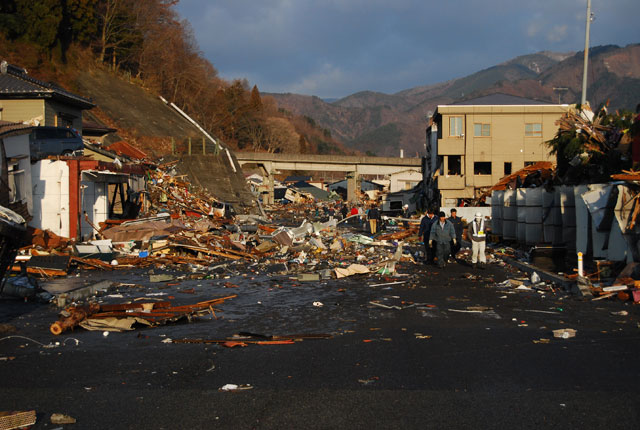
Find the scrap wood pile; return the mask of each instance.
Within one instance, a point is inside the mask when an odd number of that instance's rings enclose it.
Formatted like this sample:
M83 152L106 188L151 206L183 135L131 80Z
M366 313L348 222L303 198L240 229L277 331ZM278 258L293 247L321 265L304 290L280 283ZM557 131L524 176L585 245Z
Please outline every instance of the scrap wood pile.
M557 121L558 130L554 138L547 143L557 158L557 167L555 183L568 185L575 184L607 182L611 176L631 167L640 161L640 115L629 112L623 112L608 113L605 106L595 114L586 105L581 109L573 105L570 110Z
M61 312L61 318L50 326L51 334L58 335L67 330L80 326L88 330L113 331L119 331L132 330L135 323L151 326L172 322L185 318L189 320L195 317L210 314L214 317L217 310L213 306L221 304L226 300L237 296L233 295L188 305L174 306L170 301L154 302L143 302L119 304L102 304L92 303L82 306L70 306Z
M491 187L484 191L471 205L474 206L480 205L485 203L487 197L491 195L493 191L497 191L509 189L526 188L534 186L538 187L542 186L554 176L555 172L555 165L551 162L543 161L535 163L504 177Z
M159 212L168 212L174 214L183 214L197 217L203 215L213 216L217 218L222 218L225 214L220 210L221 206L220 202L203 188L194 186L186 179L186 175L177 175L173 168L179 161L175 161L159 165L156 169L147 171L148 183L147 183L149 195L152 202L151 214L156 214Z
M175 175L173 162L157 166L148 171L147 180L151 206L140 218L132 220L108 220L95 229L98 239L80 243L56 235L49 231L33 231L30 246L21 249L22 264L16 264L13 270L22 271L26 265L28 274L44 277L65 276L76 270L101 270L110 271L134 268L189 268L191 272L209 276L209 268L221 265L258 265L255 267L284 266L287 273L322 272L325 277L328 270L335 278L364 273L393 273L397 261L415 261L411 254L403 251L398 242L418 241L416 225L381 234L374 238L341 227L358 227L366 224L357 216L338 225L336 218L329 219L329 204L338 218L340 209L334 202L273 205L270 218L298 226L289 227L258 216L223 213L220 209L227 209L205 192L189 184L185 177Z

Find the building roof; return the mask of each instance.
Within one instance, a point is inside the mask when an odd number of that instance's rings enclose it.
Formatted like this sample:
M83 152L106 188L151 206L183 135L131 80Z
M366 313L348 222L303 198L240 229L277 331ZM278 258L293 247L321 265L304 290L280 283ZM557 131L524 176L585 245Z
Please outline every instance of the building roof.
M530 99L522 97L501 93L496 93L471 99L453 103L453 105L545 105L554 104L554 103Z
M117 129L106 126L94 121L83 120L82 127L82 132L83 136L103 136L109 133L117 132Z
M5 121L0 120L0 138L4 137L8 137L14 135L26 134L30 132L32 126L27 124L17 123Z
M105 148L119 155L124 155L132 159L137 160L143 160L148 158L148 155L144 152L136 148L124 141L118 141Z
M361 179L361 183L366 183L374 186L380 189L384 188L384 185L368 180L364 179ZM336 181L332 183L327 185L327 187L331 187L341 183L344 182L346 183L347 179L341 179L343 180Z
M300 191L305 192L311 194L315 198L321 200L329 200L329 192L325 191L304 181L298 181L290 186Z
M55 99L78 107L82 109L90 109L96 105L88 99L65 90L51 83L39 80L28 75L26 70L19 67L8 64L5 60L0 63L0 98L23 99Z
M96 145L85 140L83 142L85 149L89 149L89 150L102 155L111 159L115 160L119 155L114 152L108 150L98 145ZM130 161L129 157L124 156L120 155L124 159ZM85 151L84 155L86 156L87 154Z
M311 181L311 176L287 176L283 182L294 182L307 181Z

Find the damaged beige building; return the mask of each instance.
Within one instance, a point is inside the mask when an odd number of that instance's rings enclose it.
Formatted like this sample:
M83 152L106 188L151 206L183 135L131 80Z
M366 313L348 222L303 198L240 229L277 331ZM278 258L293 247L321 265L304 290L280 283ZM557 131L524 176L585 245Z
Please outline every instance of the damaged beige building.
M440 194L440 206L458 206L462 199L473 199L479 191L496 183L503 177L537 161L553 161L554 157L549 154L549 148L543 143L553 138L557 130L555 122L568 109L568 105L552 104L504 94L494 94L450 105L439 105L430 119L427 131L427 163L429 172L424 173L437 179L433 182Z

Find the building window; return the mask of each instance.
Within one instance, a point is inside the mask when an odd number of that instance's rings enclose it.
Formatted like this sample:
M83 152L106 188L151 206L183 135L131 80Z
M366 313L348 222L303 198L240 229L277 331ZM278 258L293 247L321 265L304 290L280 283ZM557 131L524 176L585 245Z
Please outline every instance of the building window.
M542 137L542 124L540 123L526 123L525 126L525 137Z
M491 126L490 124L480 123L475 123L474 126L474 136L477 137L487 137L491 136Z
M474 162L474 174L477 175L491 175L491 162Z
M448 156L448 169L447 174L450 175L461 175L461 156L459 155L456 155L452 156Z
M419 182L413 181L404 181L404 190L410 190L414 188L418 183Z
M463 134L462 125L463 127L462 121L462 117L457 116L459 117L451 117L449 118L450 122L450 126L449 135L452 136L462 136Z
M512 163L510 162L505 162L504 165L504 175L510 175L512 172Z

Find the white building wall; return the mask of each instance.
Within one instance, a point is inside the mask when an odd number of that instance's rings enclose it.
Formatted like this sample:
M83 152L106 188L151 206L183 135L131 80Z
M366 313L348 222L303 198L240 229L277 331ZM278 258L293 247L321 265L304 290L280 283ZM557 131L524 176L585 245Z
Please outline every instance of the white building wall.
M400 191L404 191L412 188L420 182L422 181L422 175L421 171L417 170L408 170L396 173L390 175L390 185L389 192L393 193Z
M41 160L32 165L33 209L32 215L33 219L29 222L30 226L44 230L48 229L59 236L69 237L69 169L66 162L55 160Z

